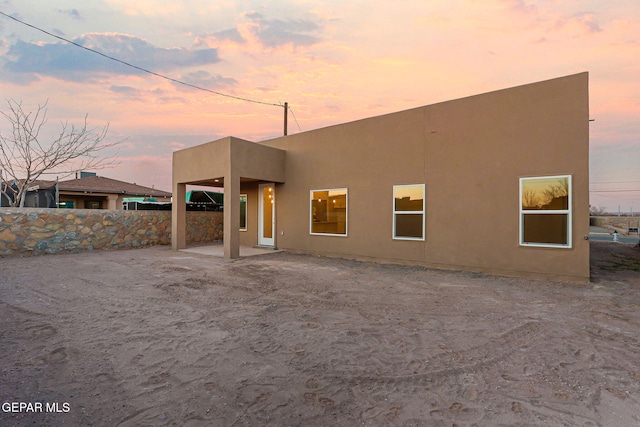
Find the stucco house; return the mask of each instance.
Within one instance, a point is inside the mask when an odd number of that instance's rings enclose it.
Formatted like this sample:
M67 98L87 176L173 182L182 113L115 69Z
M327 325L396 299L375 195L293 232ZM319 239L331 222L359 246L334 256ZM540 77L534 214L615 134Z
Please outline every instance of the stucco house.
M59 198L61 206L83 209L123 209L123 202L125 198L138 197L142 197L153 198L160 202L171 202L171 193L165 191L136 184L96 175L91 175L83 177L59 182Z
M173 152L173 185L172 246L175 251L185 247L185 193L187 184L224 187L224 257L238 258L240 245L278 247L292 252L511 275L578 281L589 281L589 202L588 198L589 136L588 72L567 76L268 140L256 143L232 137Z

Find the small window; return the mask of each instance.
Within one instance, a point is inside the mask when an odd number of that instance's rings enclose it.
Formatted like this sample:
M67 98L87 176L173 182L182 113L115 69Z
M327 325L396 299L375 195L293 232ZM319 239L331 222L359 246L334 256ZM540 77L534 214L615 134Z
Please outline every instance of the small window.
M341 236L347 236L347 210L348 204L346 188L338 189L312 190L310 193L310 234Z
M416 184L414 185L399 185L393 186L393 239L402 240L425 240L425 184Z
M247 231L247 195L245 194L241 194L240 197L240 226L239 230L242 231Z
M520 178L520 245L533 246L571 248L571 176L550 176L544 177Z

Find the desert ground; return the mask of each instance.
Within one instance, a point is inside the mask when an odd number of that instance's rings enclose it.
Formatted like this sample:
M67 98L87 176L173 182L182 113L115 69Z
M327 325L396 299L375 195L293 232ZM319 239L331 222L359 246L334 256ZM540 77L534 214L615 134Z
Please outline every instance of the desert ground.
M0 425L5 426L435 426L627 426L640 425L640 249L624 244L592 242L592 281L575 284L324 258L282 252L231 260L155 247L144 249L0 259Z

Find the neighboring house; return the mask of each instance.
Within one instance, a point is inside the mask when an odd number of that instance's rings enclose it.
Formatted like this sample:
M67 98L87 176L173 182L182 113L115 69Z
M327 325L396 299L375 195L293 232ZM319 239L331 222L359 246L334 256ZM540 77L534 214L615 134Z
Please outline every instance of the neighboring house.
M295 252L378 261L576 281L589 281L589 119L588 72L384 115L255 143L230 137L173 153L173 180L172 249L185 248L185 193L187 184L224 187L224 257L238 258L240 245L271 246Z
M151 198L160 202L171 202L171 193L130 183L91 174L87 175L83 173L82 178L58 182L58 207L63 208L92 209L123 209L124 198L135 197ZM49 181L37 180L30 186L25 198L25 207L41 207L56 208L56 181ZM8 201L3 197L2 206L8 206Z
M64 181L60 181L58 185L59 191L59 201L60 207L83 209L123 209L123 199L133 197L142 197L153 198L157 201L162 202L167 202L171 201L171 193L164 191L135 184L99 176L89 176L87 177Z

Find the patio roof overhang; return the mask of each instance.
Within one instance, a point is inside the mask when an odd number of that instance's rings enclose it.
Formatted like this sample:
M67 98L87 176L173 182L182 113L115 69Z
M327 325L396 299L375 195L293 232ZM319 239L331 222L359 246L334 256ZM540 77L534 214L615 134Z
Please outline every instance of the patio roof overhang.
M178 151L173 153L173 184L177 183L221 187L225 186L225 180L234 177L239 177L243 181L264 181L282 183L285 179L285 158L286 152L283 150L252 142L233 137L228 137L223 139Z

